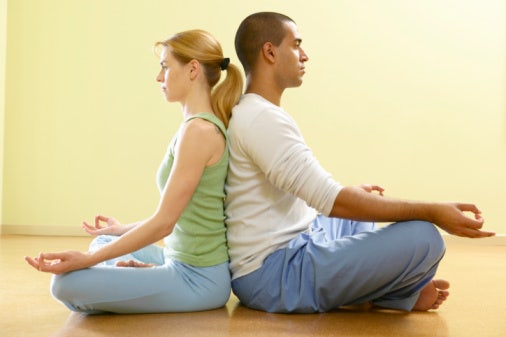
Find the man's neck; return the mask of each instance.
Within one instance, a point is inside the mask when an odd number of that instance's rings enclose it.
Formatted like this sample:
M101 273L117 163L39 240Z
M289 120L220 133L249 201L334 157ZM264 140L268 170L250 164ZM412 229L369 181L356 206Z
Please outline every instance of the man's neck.
M252 88L248 87L245 92L246 94L249 93L257 94L257 95L261 96L268 101L277 106L280 106L281 100L281 95L274 94L265 90L255 90L255 88Z
M253 80L249 75L247 78L247 83L245 93L253 93L263 97L265 99L277 106L280 106L281 98L283 91L273 86L271 81L262 81L261 79L257 79Z

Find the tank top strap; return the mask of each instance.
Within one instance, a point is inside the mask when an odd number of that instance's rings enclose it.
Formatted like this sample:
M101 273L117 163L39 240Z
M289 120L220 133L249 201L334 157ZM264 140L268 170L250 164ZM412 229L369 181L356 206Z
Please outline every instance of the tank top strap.
M185 119L185 123L193 119L198 118L206 120L213 123L214 124L218 127L225 137L226 138L227 138L227 134L226 129L223 123L215 114L206 112L205 113L201 113L195 114L190 116Z

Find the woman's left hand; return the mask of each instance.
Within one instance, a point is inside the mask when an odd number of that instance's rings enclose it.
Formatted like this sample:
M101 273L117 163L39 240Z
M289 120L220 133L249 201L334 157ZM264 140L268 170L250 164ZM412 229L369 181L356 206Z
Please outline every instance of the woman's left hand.
M40 271L56 274L60 274L89 267L94 264L91 261L91 257L89 253L84 253L76 251L64 251L66 252L52 253L40 253L37 257L33 258L26 256L25 259L32 267Z

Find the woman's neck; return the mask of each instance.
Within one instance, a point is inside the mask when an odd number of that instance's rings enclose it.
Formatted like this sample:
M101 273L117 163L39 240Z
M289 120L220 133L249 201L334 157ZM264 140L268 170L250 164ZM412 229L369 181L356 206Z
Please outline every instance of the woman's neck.
M195 114L204 112L208 112L212 113L213 111L211 103L211 97L210 93L202 93L202 92L197 95L191 96L187 98L186 102L182 104L182 111L185 118Z

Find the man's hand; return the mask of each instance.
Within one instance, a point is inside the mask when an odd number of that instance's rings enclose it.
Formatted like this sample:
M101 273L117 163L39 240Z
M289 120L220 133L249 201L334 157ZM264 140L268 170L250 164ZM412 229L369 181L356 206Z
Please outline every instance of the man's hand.
M476 238L490 237L496 234L492 232L482 231L481 229L484 223L484 220L481 215L481 211L473 204L463 203L443 203L439 204L434 204L434 216L432 222L450 234L463 237ZM469 217L466 213L473 215L473 217Z

